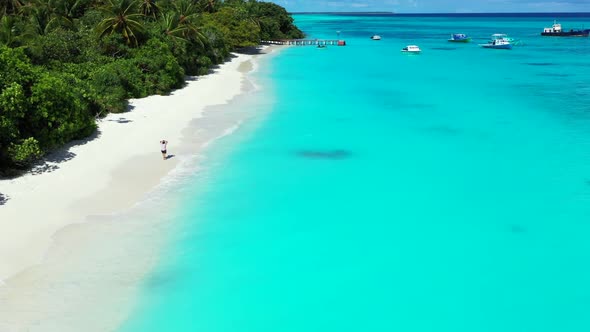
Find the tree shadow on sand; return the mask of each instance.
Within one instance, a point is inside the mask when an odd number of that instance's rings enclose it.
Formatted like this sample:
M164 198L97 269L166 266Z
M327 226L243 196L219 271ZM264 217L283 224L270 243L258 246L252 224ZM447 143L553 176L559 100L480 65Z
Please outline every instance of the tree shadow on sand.
M258 46L255 46L251 47L245 47L237 50L236 53L241 54L253 55L257 55L264 54L264 48Z
M122 124L133 122L133 120L129 120L129 119L122 117L117 118L119 119L110 119L106 121L121 123Z
M61 163L66 162L72 159L77 155L69 150L72 148L78 146L84 145L100 136L100 131L96 130L92 135L84 139L80 140L73 141L65 145L61 148L53 151L46 155L44 159L34 165L30 171L31 174L36 175L52 172L58 169Z

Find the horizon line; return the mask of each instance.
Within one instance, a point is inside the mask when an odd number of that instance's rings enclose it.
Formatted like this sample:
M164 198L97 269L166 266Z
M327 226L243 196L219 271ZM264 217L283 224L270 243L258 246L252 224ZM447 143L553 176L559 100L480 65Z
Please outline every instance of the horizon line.
M590 14L590 12L569 12L549 11L543 12L539 11L535 12L403 12L381 11L293 11L288 14L394 14L398 15L413 14L443 14L441 15L450 14Z

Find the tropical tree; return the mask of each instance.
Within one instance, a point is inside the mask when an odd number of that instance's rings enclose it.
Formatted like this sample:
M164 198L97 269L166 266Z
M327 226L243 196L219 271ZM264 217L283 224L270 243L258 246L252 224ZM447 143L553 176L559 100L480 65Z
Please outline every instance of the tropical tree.
M234 7L225 6L215 13L207 15L207 28L212 27L221 31L226 42L234 48L253 46L257 45L260 40L260 29L256 22L251 19L245 9L240 7Z
M140 19L143 15L138 12L138 5L137 1L131 0L109 0L106 6L102 8L107 17L99 23L96 29L100 37L117 33L123 36L128 45L138 46L139 35L144 31L144 27Z
M198 3L201 9L202 10L206 12L213 13L217 11L218 10L219 2L218 0L198 0Z
M186 42L188 41L187 36L187 31L188 29L186 25L180 25L180 16L176 13L172 12L168 12L162 16L161 21L160 20L163 33L174 40L179 41Z
M192 0L181 0L173 2L173 12L176 16L177 26L183 28L183 37L194 42L202 47L207 43L207 39L200 30L198 23L200 16L200 12L196 3Z
M27 3L21 8L20 12L29 19L25 30L23 38L31 40L38 36L44 36L58 28L71 29L74 25L73 17L71 16L72 6L74 6L81 1L79 0L34 0Z
M54 10L56 14L62 17L72 23L74 19L81 17L83 14L89 1L90 0L57 0L55 6Z
M304 34L293 23L294 21L290 14L282 7L274 3L268 2L249 1L247 7L249 13L249 17L259 26L261 39L269 39L278 38L282 39L293 38L303 38Z
M62 21L61 17L54 15L52 6L51 8L48 2L48 6L31 6L28 10L30 11L28 15L30 20L26 34L30 37L38 35L43 36L63 25L67 25L69 23Z
M194 0L180 0L172 2L173 11L177 13L182 24L189 24L193 23L195 19L200 13L199 8L197 4Z
M159 6L156 2L155 0L140 0L139 3L139 12L143 15L147 17L149 17L153 19L156 19L159 14L161 10Z
M17 13L21 8L23 5L23 1L21 0L0 0L0 15L4 15Z
M19 36L18 28L17 24L17 20L14 16L8 15L4 15L0 20L0 43L5 45L9 47L13 47L16 46Z

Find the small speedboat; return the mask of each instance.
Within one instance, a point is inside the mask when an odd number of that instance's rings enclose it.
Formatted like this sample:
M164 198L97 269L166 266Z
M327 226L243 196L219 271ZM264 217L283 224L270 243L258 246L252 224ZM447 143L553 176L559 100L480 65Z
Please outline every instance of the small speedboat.
M447 40L450 42L458 42L467 43L471 41L471 37L468 36L464 34L452 34L450 39Z
M370 39L375 40L381 40L381 36L377 35L374 35L370 37L372 38Z
M419 47L415 45L409 45L405 47L400 51L404 53L415 54L419 54L421 51Z
M512 49L512 45L509 40L505 39L494 39L492 40L486 44L480 44L480 46L485 48L500 49Z

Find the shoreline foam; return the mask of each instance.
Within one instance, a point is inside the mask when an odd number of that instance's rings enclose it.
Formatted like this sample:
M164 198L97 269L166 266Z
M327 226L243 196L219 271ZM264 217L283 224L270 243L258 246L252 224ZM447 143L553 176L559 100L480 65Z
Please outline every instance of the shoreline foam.
M1 226L4 230L0 236L0 280L5 280L0 285L0 331L27 330L58 331L77 330L91 319L95 331L116 330L131 308L134 296L143 277L151 270L158 259L158 250L164 242L167 216L159 211L132 213L117 217L112 214L127 210L140 202L180 165L193 162L213 140L231 133L241 121L236 114L216 117L215 112L206 110L212 106L223 105L256 87L245 75L256 68L256 56L242 54L224 64L213 74L188 81L186 87L175 91L169 96L154 96L130 101L132 111L121 114L111 114L99 124L99 138L66 149L59 153L74 158L57 164L57 169L37 175L28 174L20 178L1 181L2 191L11 198L0 210ZM169 151L174 157L166 161L161 160L158 143L162 137L170 141ZM121 264L130 255L138 258L130 267L120 270ZM92 270L94 274L82 273L78 276L74 272ZM119 309L117 313L102 306ZM150 245L141 245L146 238ZM76 315L66 315L74 310Z

